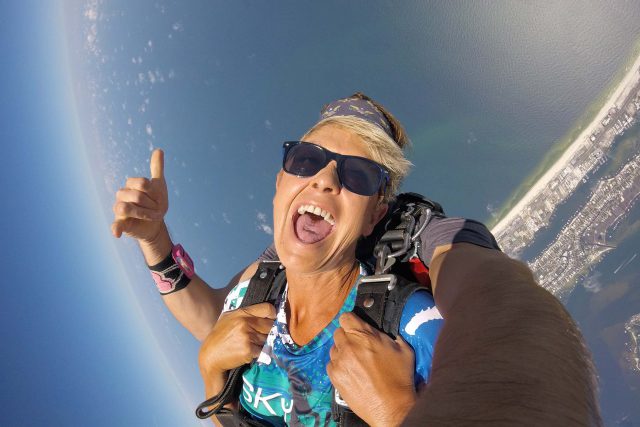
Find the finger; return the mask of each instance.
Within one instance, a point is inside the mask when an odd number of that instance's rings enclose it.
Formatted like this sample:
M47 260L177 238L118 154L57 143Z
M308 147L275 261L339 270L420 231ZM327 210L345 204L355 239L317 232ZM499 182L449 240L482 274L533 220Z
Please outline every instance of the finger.
M249 334L248 338L250 347L253 349L251 354L258 355L265 343L267 338L267 334L255 333L251 333L253 334Z
M162 149L157 149L152 152L150 163L150 170L152 179L160 179L164 178L164 153Z
M122 220L118 220L113 222L111 228L112 233L116 238L120 238L123 233L130 231L134 219L126 219Z
M334 346L339 348L340 347L346 344L348 340L348 338L343 328L337 328L335 331L333 336L334 340Z
M268 334L272 328L274 323L274 319L264 318L255 318L251 323L252 329L258 333L263 334Z
M326 367L326 371L329 378L331 382L334 386L335 387L334 375L335 367L334 363L331 359L327 364Z
M276 311L274 306L271 303L265 302L264 303L256 304L243 308L243 311L247 314L257 317L270 319L274 320L276 317Z
M252 344L251 347L251 358L252 360L258 358L260 355L264 346L264 342L260 344Z
M116 194L116 200L119 202L129 202L144 208L153 209L157 209L158 205L156 201L150 198L148 194L137 190L124 188L119 190Z
M114 204L113 210L116 216L116 219L121 220L132 218L145 220L152 221L160 221L163 217L162 213L156 210L152 209L144 208L131 203L122 202L118 202Z
M394 341L400 348L401 349L407 351L405 350L413 351L413 347L399 334L398 335Z
M329 357L330 355L330 361L334 361L338 358L339 354L339 350L335 344L334 342L334 346L331 347Z
M339 319L339 322L342 328L344 328L345 332L360 332L371 333L375 330L367 323L358 316L351 312L347 312L342 314Z
M139 191L146 193L150 193L154 190L151 182L149 179L142 177L132 177L127 179L125 186L127 189L131 189Z
M121 237L122 233L122 227L119 223L122 221L114 221L111 225L111 232L114 237L119 238Z

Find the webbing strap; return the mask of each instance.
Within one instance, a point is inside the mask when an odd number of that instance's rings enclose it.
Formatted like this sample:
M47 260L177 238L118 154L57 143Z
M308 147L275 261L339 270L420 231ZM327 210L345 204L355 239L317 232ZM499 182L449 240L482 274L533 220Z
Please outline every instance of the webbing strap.
M408 281L402 277L389 274L362 277L359 283L357 293L355 305L353 312L377 329L384 332L394 339L400 334L400 323L403 309L409 297L415 292L425 288L418 283ZM332 415L335 422L340 426L358 427L367 425L349 407L338 404L334 401L332 405Z
M285 280L284 274L278 275L282 270L280 261L264 261L259 264L258 269L250 281L242 301L239 308L275 299L278 294ZM240 394L242 383L242 375L250 365L246 364L229 371L227 379L223 388L219 394L206 400L199 405L196 410L196 416L201 419L205 419L210 417L215 414L226 415L225 419L228 419L228 415L234 412L224 408L225 405L234 401L236 396ZM280 280L276 279L277 275ZM212 408L208 410L205 408Z
M421 289L425 289L421 284L409 281L400 276L389 274L367 276L362 278L359 285L354 309L354 313L378 329L383 331L394 339L399 335L400 322L403 308L410 296L415 292Z
M252 278L241 303L240 307L244 307L268 301L271 289L271 285L274 284L275 278L278 272L282 270L280 261L264 261L260 263L256 272Z

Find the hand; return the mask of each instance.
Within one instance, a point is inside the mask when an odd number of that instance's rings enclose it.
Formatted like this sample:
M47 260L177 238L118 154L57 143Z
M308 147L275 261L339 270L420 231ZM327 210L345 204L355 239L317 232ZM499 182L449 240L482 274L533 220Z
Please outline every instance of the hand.
M151 242L155 240L164 227L164 217L168 209L168 194L166 182L164 176L164 154L162 150L158 149L153 151L150 162L151 179L140 177L128 178L124 188L118 190L113 208L115 219L111 226L112 234L118 239L123 233L140 241Z
M414 354L412 348L399 335L395 341L385 334L375 329L353 313L345 313L340 318L341 327L334 332L334 345L330 352L330 361L327 367L327 372L333 385L354 412L370 425L399 425L415 403L416 395L414 384Z
M221 373L251 362L254 359L258 357L276 317L276 311L273 305L265 302L223 313L203 343L199 355L199 364L201 372L206 384L209 376Z

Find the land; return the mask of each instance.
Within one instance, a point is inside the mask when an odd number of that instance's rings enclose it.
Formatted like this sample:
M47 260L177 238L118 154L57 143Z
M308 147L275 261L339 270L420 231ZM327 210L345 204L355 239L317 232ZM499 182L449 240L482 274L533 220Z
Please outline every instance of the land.
M640 312L631 317L625 324L625 331L629 336L628 348L626 357L629 369L638 373L640 373Z
M517 258L531 244L540 230L548 227L558 206L568 199L580 184L586 182L590 175L607 161L607 155L616 139L636 123L640 109L640 56L638 56L618 86L595 117L563 154L522 198L495 226L492 231L505 253ZM607 242L607 238L624 217L640 194L640 157L636 156L625 160L625 164L615 176L599 183L591 193L588 201L562 229L554 241L530 264L542 285L561 298L567 297L580 278L614 246Z
M589 200L566 224L553 242L537 257L529 265L536 274L539 284L547 289L560 299L565 299L571 292L577 283L580 276L584 274L603 257L605 253L615 248L610 239L614 230L640 196L640 155L636 155L613 177L599 182L591 193Z

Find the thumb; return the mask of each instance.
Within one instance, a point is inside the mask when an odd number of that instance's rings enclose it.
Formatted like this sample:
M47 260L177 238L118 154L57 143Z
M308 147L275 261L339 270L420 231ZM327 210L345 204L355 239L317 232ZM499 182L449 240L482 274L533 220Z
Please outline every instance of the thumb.
M356 332L354 331L368 332L370 333L374 331L373 327L353 312L345 312L340 316L339 321L340 326L347 332Z
M151 179L155 178L160 179L164 178L164 153L162 149L157 149L152 152L150 161L150 165Z
M276 311L274 306L270 302L258 303L260 304L251 305L245 308L244 309L245 313L256 317L274 319L276 318Z

